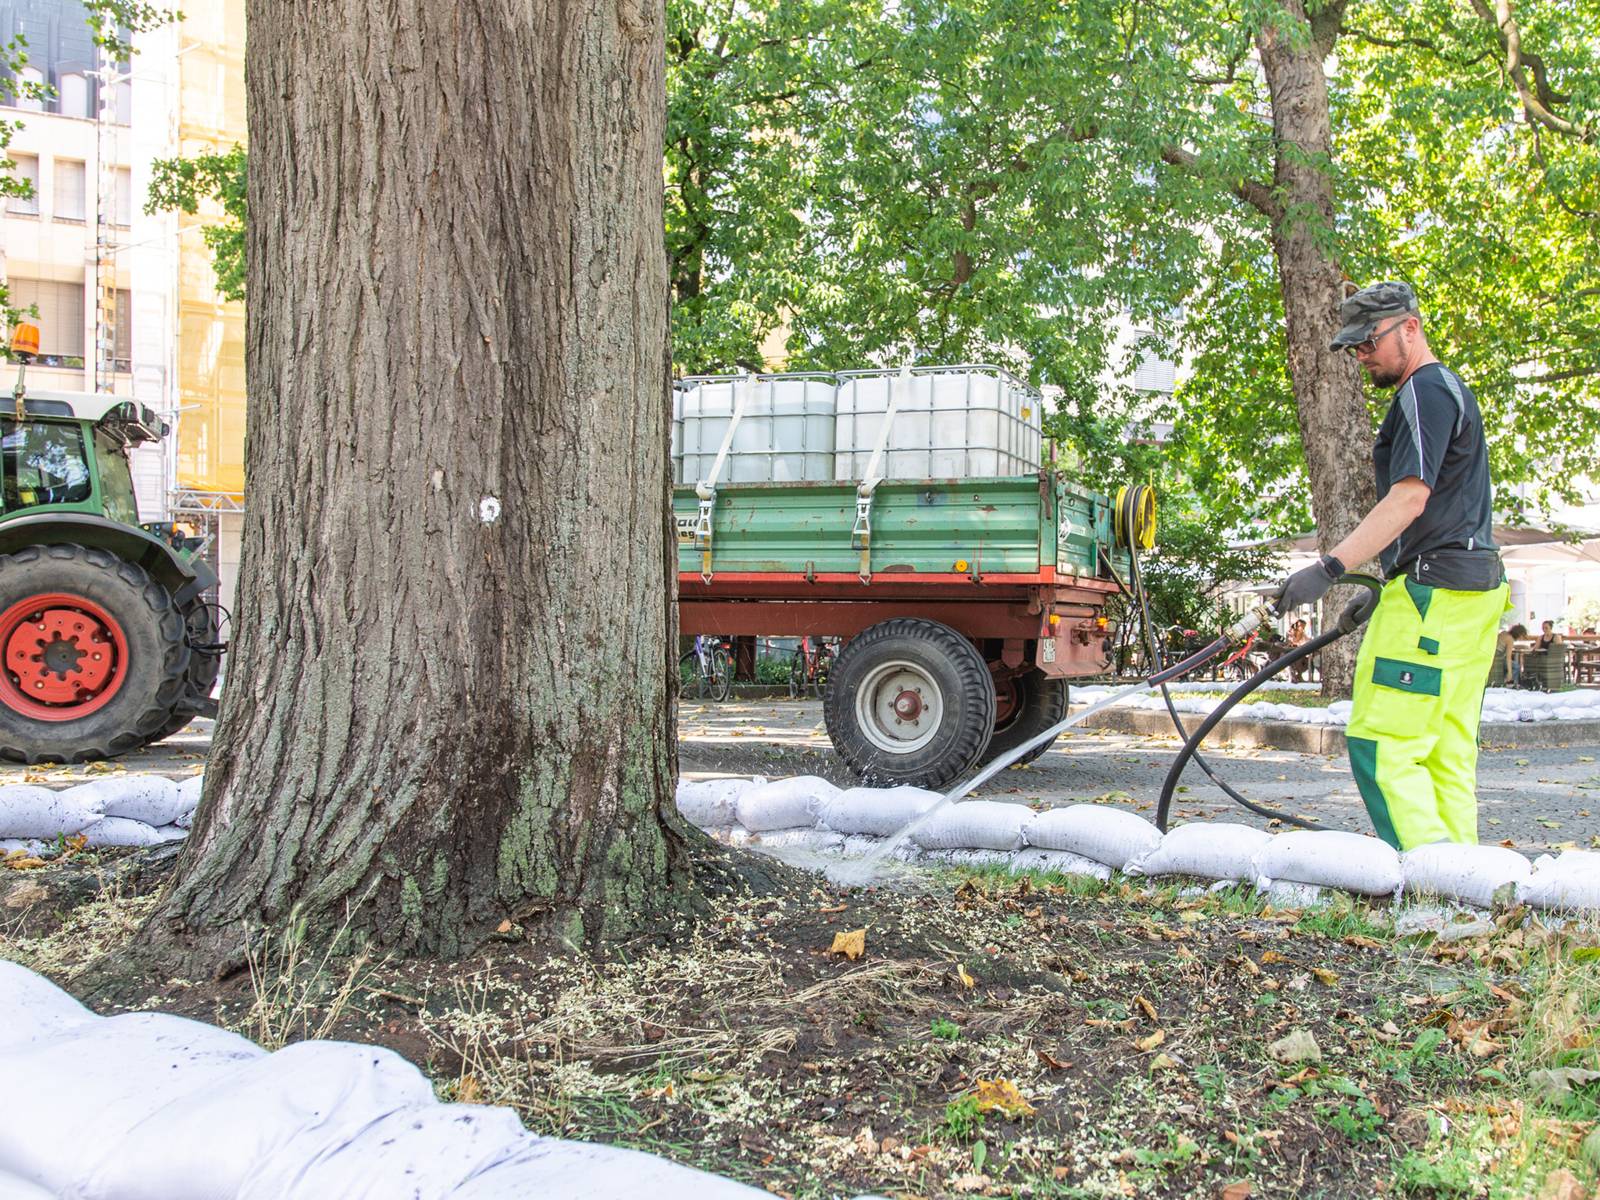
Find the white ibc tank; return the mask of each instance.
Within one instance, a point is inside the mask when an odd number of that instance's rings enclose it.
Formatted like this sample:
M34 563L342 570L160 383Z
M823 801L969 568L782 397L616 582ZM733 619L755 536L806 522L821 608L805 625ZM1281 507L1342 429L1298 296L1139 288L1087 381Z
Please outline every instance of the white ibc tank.
M875 473L881 478L900 479L995 477L1038 472L1042 447L1040 395L1003 369L984 365L914 368L908 377L895 370L843 372L839 377L835 439L835 480L864 479L883 429L884 420L896 392L900 392L890 436Z
M744 408L716 483L831 481L834 467L835 385L832 374L690 376L675 385L672 448L675 483L691 486L708 478L741 398Z

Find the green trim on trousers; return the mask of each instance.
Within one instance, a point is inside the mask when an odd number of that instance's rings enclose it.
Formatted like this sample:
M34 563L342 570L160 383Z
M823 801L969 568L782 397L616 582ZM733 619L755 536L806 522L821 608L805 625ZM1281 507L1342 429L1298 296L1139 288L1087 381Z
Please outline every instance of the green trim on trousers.
M1400 851L1441 840L1471 844L1477 841L1476 761L1479 717L1500 618L1507 609L1508 585L1484 593L1432 588L1401 577L1388 583L1366 629L1357 659L1352 709L1346 732L1351 768L1377 835Z

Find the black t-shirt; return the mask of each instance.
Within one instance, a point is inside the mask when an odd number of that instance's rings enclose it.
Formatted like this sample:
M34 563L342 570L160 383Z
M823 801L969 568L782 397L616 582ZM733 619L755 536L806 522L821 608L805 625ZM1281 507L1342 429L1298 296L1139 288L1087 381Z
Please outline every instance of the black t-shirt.
M1481 413L1471 389L1456 374L1439 363L1430 363L1416 370L1398 390L1379 431L1373 455L1378 496L1381 501L1396 481L1417 476L1432 489L1424 510L1379 557L1386 576L1424 552L1445 548L1493 549L1491 487Z

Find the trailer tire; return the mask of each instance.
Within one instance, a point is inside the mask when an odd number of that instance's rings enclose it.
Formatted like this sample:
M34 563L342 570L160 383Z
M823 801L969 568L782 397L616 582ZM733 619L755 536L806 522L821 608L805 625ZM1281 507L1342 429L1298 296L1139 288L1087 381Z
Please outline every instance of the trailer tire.
M993 734L996 697L992 677L979 651L966 637L946 625L922 619L894 618L865 629L842 648L829 674L824 703L825 724L835 750L869 785L908 784L935 790L951 784L979 762Z
M1033 668L997 682L997 717L995 729L982 761L987 763L1038 735L1065 718L1068 705L1068 685L1066 679L1048 677L1039 669ZM1022 766L1033 762L1050 749L1056 739L1051 739L1027 753L1012 766Z
M183 696L162 729L151 739L151 743L160 741L188 726L200 712L202 706L209 700L220 671L222 654L195 648L216 644L220 636L216 608L202 596L196 596L181 611L187 631L186 638L190 646L190 657Z

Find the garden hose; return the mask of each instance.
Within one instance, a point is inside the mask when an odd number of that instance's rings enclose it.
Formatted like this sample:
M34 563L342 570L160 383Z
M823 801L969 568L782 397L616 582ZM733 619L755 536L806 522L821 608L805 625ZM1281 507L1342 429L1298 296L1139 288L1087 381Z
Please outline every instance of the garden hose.
M1382 583L1368 575L1345 573L1338 582L1363 585L1368 590L1348 604L1334 628L1293 649L1269 663L1225 698L1186 739L1165 778L1156 813L1156 826L1166 833L1171 803L1179 779L1189 759L1195 757L1202 741L1230 710L1269 679L1288 667L1353 632L1366 622L1376 608L1381 591ZM1223 785L1225 791L1250 810L1288 821L1306 828L1322 828L1315 823L1270 810L1246 800L1232 789Z

